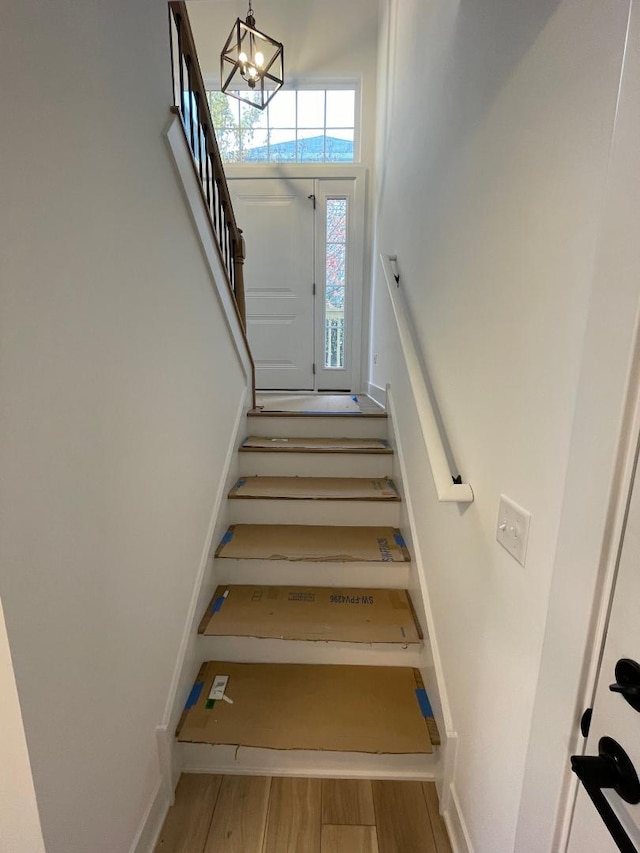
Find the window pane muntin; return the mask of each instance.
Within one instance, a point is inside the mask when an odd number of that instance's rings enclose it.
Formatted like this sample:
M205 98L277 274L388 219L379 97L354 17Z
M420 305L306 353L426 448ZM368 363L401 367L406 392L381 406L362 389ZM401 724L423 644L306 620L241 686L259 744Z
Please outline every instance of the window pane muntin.
M355 100L356 90L351 88L282 90L264 111L259 111L231 97L215 91L208 92L215 128L242 130L242 147L226 145L221 151L223 162L281 162L354 163L355 143ZM278 146L272 150L269 142L266 148L254 140L263 138L254 132L253 142L248 131L266 129L269 133L269 139L275 139ZM315 103L315 111L318 115L321 101L323 105L323 124L303 127L299 119L302 110L302 122L311 121L310 114L314 108L310 103ZM349 125L337 125L344 120L344 111L339 104L350 108ZM327 128L326 115L330 105L332 125ZM288 139L273 132L287 130L289 134ZM319 138L312 144L303 141L315 137L322 137L322 144ZM292 146L282 144L291 141ZM298 101L303 105L300 111ZM318 153L322 147L322 157ZM260 149L252 153L253 148Z

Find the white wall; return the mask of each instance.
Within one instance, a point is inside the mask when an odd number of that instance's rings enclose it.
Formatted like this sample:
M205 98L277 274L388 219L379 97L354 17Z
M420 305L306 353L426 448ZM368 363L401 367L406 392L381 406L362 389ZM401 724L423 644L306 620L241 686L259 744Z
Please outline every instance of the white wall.
M578 720L591 703L601 644L596 619L600 605L606 616L608 601L599 591L615 568L622 520L628 496L625 479L631 479L631 461L625 471L625 454L632 461L639 439L632 425L640 366L639 313L640 289L640 246L637 235L640 218L640 161L637 154L640 135L640 5L633 0L609 171L578 387L565 490L542 657L527 758L516 845L518 853L533 851L532 839L549 841L549 849L563 842L565 804L569 810L578 780L569 770L568 754L583 750L583 741L578 732ZM561 818L555 840L546 826L541 827L537 815L557 813ZM592 836L590 852L583 846L584 853L601 853L597 836ZM625 405L626 387L630 396Z
M377 251L398 254L401 280L460 472L474 488L475 502L465 510L438 504L416 432L415 414L407 390L381 270L376 266L371 379L379 387L391 381L409 468L414 474L412 497L424 524L419 534L454 727L459 737L455 790L476 853L504 853L514 850L524 775L572 440L578 383L583 364L585 336L629 3L612 0L518 3L507 0L461 0L457 3L391 0L390 11L392 59L379 96L390 105L378 165ZM494 542L498 500L503 491L533 513L526 568L522 568ZM628 331L624 350L611 355L599 340L599 370L606 378L609 368L617 390L615 415L591 409L609 439L599 463L610 470L629 349ZM556 813L551 809L522 816L517 850L548 851ZM557 767L527 779L538 790L561 773ZM630 299L621 304L618 319L628 318ZM545 749L540 730L531 747Z
M285 86L295 87L298 81L310 78L354 77L362 80L361 153L362 164L373 166L376 99L376 71L378 28L378 5L368 0L352 0L348 4L338 0L261 0L255 6L256 27L284 44L285 68ZM248 6L247 0L189 0L187 6L203 72L219 81L220 52L237 17L245 19Z
M160 783L154 728L162 719L196 577L203 557L218 483L246 382L223 320L164 139L171 100L167 13L165 0L93 0L11 0L4 5L0 50L0 74L5 81L0 184L0 397L2 401L0 445L1 593L47 853L127 853Z

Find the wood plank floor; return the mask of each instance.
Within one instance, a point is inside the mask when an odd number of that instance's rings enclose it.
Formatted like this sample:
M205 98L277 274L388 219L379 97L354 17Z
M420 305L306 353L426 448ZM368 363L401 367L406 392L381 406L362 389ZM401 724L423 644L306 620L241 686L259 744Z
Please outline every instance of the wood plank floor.
M156 848L156 853L414 853L452 853L444 823L438 812L438 801L435 784L428 782L315 779L183 774L176 789L176 803L169 811Z

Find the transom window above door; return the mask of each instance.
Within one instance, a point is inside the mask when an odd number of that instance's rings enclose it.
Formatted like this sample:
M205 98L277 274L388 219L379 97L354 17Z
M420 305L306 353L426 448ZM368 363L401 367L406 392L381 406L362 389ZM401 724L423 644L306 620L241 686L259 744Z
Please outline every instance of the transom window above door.
M208 91L209 102L217 138L223 161L229 163L350 163L356 159L356 110L357 88L282 89L262 112L218 91Z

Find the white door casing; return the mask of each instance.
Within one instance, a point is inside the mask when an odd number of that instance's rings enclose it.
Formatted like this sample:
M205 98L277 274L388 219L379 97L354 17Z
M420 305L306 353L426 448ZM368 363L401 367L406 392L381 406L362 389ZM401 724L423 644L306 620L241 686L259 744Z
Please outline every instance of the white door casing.
M640 4L634 0L627 4L627 28L608 180L607 200L599 263L605 273L599 286L608 300L625 304L632 317L635 312L635 330L627 376L627 400L622 413L611 409L608 414L615 421L620 416L620 442L616 467L613 473L610 511L604 533L601 569L596 595L591 642L585 649L586 692L581 710L590 705L593 711L588 737L582 751L584 756L598 756L601 737L610 737L620 744L636 767L640 771L640 716L619 693L611 692L609 687L616 682L616 663L625 657L640 663L640 481L637 465L640 442L640 325L637 311L639 256L637 246L638 214L640 207L640 174L638 152L640 121L637 105L640 85ZM571 815L572 795L561 821L559 850L569 853L613 853L618 850L595 807L580 783ZM628 804L613 790L605 790L605 797L620 820L633 848L640 851L640 804ZM572 794L578 778L573 775ZM564 829L569 823L568 840Z
M640 478L636 467L618 564L614 593L612 598L602 658L597 682L591 723L585 751L586 756L598 756L601 738L613 738L628 755L636 769L640 771L640 713L618 692L612 692L609 686L616 683L616 664L624 658L640 663ZM567 853L616 853L618 849L594 805L582 787L579 789ZM628 804L613 790L605 789L604 793L630 840L629 850L640 849L640 804Z

